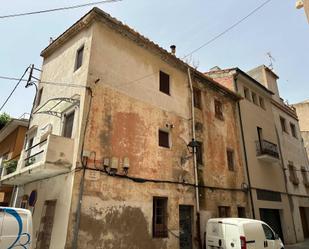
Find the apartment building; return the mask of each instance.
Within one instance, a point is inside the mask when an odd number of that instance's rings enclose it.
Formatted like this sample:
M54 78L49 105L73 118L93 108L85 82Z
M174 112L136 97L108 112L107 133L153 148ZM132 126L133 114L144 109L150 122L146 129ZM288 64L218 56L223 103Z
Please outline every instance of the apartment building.
M272 226L277 233L287 244L296 242L296 237L293 220L291 213L290 199L287 191L285 175L286 171L282 164L283 156L280 150L280 146L273 111L274 113L273 101L274 89L264 85L257 76L256 79L243 71L238 68L234 68L222 70L216 67L206 74L223 85L234 91L242 96L243 100L239 102L239 114L241 122L243 153L248 183L248 188L250 191L250 198L251 206L254 218L263 220Z
M28 119L11 119L9 123L0 130L0 176L4 175L8 172L12 172L16 169L17 163L20 156L21 150L22 150L28 125ZM13 186L1 184L0 187L0 206L10 206L14 204L13 194L14 190Z
M246 182L242 161L237 106L240 96L194 69L176 57L174 49L168 52L98 8L94 8L61 35L41 53L43 60L41 81L25 146L15 172L4 174L1 178L2 183L18 186L18 197L21 203L33 211L34 248L117 248L178 248L183 249L200 248L203 238L204 226L208 217L249 216Z
M299 103L293 104L293 107L296 109L297 115L299 119L299 125L301 133L301 134L305 147L308 158L309 158L309 118L308 120L309 112L309 100L306 100Z
M295 108L284 102L279 93L277 81L280 78L271 70L265 66L260 66L249 71L248 74L257 79L262 84L273 92L272 99L272 107L279 148L281 156L281 162L284 172L288 196L290 200L290 204L292 215L296 240L301 241L309 237L309 200L308 196L309 186L308 178L309 166L302 139L297 114Z

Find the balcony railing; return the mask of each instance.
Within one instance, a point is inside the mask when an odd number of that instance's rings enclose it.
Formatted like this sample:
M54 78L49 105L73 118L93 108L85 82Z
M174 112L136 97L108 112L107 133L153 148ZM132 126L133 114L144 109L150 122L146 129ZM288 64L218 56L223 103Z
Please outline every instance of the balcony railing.
M27 183L33 181L43 179L47 177L51 177L62 173L69 172L73 164L73 158L74 140L69 138L54 135L50 134L47 138L34 145L29 148L22 151L22 152L15 171L7 171L5 167L3 168L4 170L1 176L1 182L5 184L19 185Z
M280 159L279 158L278 146L275 144L266 140L259 140L261 141L256 141L256 152L258 157L261 156L270 156L276 159Z

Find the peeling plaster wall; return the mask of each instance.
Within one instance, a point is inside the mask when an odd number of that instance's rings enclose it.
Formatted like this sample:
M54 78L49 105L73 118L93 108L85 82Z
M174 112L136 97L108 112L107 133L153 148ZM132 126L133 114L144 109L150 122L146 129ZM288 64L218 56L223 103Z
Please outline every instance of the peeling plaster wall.
M88 161L88 167L103 169L102 164L103 158L115 157L119 159L118 173L124 175L122 167L123 158L128 157L130 161L128 176L159 180L194 183L192 159L181 165L181 157L189 155L187 145L191 138L190 113L190 94L188 86L187 74L182 72L166 63L151 53L99 23L94 23L91 50L88 81L92 87L93 95L92 103L87 130L84 150L91 155ZM194 188L189 186L185 187L179 184L149 183L142 183L134 182L128 179L109 176L103 173L87 170L82 206L78 245L82 248L179 248L179 216L179 205L195 205ZM153 196L168 197L168 226L170 230L168 238L152 238ZM79 177L75 177L72 204L66 248L71 248L76 207L78 200L80 173ZM171 81L171 96L167 95L159 91L159 70L169 73ZM158 147L158 132L160 128L170 133L170 148ZM195 229L194 220L192 220L193 235Z

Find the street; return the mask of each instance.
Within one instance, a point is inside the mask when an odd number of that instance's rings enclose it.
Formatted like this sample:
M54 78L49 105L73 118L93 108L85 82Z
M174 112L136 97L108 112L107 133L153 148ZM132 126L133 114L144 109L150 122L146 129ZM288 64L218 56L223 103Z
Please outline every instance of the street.
M309 249L309 239L308 239L303 242L292 245L288 245L287 244L286 249Z

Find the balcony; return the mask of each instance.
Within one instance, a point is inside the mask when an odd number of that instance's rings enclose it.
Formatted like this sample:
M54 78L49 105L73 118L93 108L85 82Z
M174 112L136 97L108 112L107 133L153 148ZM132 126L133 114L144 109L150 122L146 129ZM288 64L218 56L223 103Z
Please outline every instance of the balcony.
M260 141L256 141L256 152L257 158L261 160L262 161L269 163L274 163L279 161L279 156L278 147L277 145L266 140L262 140Z
M30 182L39 180L55 176L63 173L70 172L72 166L73 160L73 152L74 140L69 138L54 135L50 134L47 138L34 145L30 148L22 151L21 156L19 160L17 165L16 170L10 170L8 171L6 167L3 167L1 178L1 183L5 184L14 185L22 185Z

